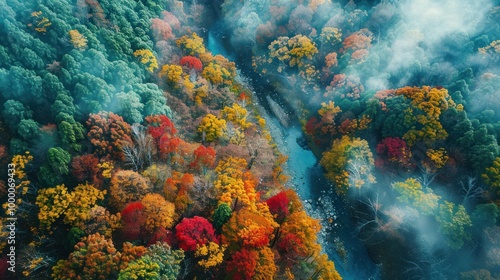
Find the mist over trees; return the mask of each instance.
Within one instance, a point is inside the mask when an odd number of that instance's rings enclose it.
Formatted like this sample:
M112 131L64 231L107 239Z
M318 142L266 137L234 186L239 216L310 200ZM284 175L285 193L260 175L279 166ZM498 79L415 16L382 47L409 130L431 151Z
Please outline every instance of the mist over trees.
M500 151L498 144L500 123L498 112L498 40L500 33L498 22L499 3L492 1L446 1L442 2L386 1L286 1L225 1L222 10L233 49L244 48L253 53L251 64L255 73L265 77L293 109L324 169L326 177L331 180L335 191L355 209L352 214L360 225L358 233L375 261L382 264L382 278L387 279L486 279L498 277L498 259L492 252L498 250L497 243L486 241L499 232L498 221L495 217L487 224L479 221L478 213L487 208L496 213L500 193L496 181ZM251 19L258 27L240 24ZM239 56L241 63L249 60Z

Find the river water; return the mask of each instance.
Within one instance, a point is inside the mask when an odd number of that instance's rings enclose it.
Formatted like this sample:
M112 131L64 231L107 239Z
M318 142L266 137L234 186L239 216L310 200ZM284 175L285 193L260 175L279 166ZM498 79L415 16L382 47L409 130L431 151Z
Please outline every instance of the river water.
M342 277L347 280L380 279L379 273L380 269L369 257L363 243L356 236L356 226L350 218L349 212L341 198L336 195L330 183L326 180L316 157L311 151L302 147L298 144L297 139L304 136L296 119L286 128L275 118L270 110L265 97L272 94L276 98L275 94L266 91L266 87L259 85L254 81L252 85L259 100L261 115L264 117L274 139L282 153L288 156L287 171L290 177L287 187L294 189L302 199L309 214L322 222L323 229L318 238L324 250L334 262L337 270ZM207 48L214 54L220 54L230 58L234 57L224 48L217 30L211 29L208 34Z

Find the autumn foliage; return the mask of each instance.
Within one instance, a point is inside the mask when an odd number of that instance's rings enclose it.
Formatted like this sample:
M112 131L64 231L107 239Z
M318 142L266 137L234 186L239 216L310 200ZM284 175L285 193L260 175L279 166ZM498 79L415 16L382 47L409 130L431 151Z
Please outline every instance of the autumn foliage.
M143 64L149 72L153 72L154 70L158 68L158 64L157 60L155 56L150 50L146 49L140 49L134 52L134 56L138 57L140 60L141 64Z
M118 270L118 264L116 260L120 258L121 254L116 250L111 240L107 239L100 235L96 234L85 238L75 246L75 252L71 254L67 260L60 260L57 265L53 268L53 272L52 276L56 278L65 278L69 279L78 277L82 279L107 279Z
M345 38L342 44L344 49L344 51L351 51L356 52L354 51L360 50L367 49L371 47L371 43L373 34L367 29L363 29L356 32Z
M202 119L197 131L201 134L203 139L209 142L212 142L220 138L224 135L226 128L226 122L224 119L220 119L215 116L211 114L208 114Z
M186 51L185 52L189 54L190 55L199 55L206 52L206 50L203 44L203 39L196 34L197 33L190 33L192 34L183 36L177 40L176 39L176 44Z
M147 126L148 132L153 138L156 142L158 146L162 137L166 137L171 138L177 133L177 131L174 124L167 116L163 115L153 115L145 118L145 122Z
M163 20L158 18L155 18L151 20L151 27L153 34L154 37L157 41L166 40L172 39L174 36L172 32L172 28L169 23Z
M194 152L195 159L191 162L189 166L192 168L198 169L203 169L205 174L207 168L212 168L215 163L216 154L215 150L211 147L206 147L202 145L200 145Z
M265 119L259 115L258 96L254 96L234 62L223 55L212 53L204 44L203 24L211 9L208 1L173 1L64 0L34 5L28 1L3 1L0 9L3 13L0 46L0 97L2 109L0 120L0 161L9 178L0 180L0 194L5 203L8 188L15 184L16 200L5 204L0 224L6 226L9 208L15 206L17 221L16 261L18 265L15 275L4 276L5 261L0 262L0 274L7 278L46 279L219 279L280 279L295 274L302 279L325 277L315 271L324 271L323 266L317 266L319 246L313 236L318 234L318 225L303 212L300 199L284 186L289 177L285 165L286 158L274 142ZM264 36L266 66L279 68L281 76L288 70L298 72L289 82L298 86L306 78L309 87L319 75L316 66L326 55L321 45L340 46L342 35L339 28L315 29L299 17L324 4L314 1L298 8L290 22L262 24L260 33ZM336 107L331 103L325 104L316 131L336 123ZM241 18L239 34L251 45L253 33L243 29L259 21L252 12L249 18ZM332 50L328 62L331 71L340 70L342 51ZM0 248L8 253L7 231L0 231ZM270 9L288 22L286 6ZM288 26L311 34L286 34ZM283 38L273 38L274 30Z
M385 139L376 146L376 151L381 157L376 160L376 165L381 167L385 165L392 165L393 167L400 166L407 168L409 168L411 164L410 165L411 152L405 141L399 138L394 138L390 137Z
M356 138L351 138L347 136L344 136L340 139L333 140L332 148L328 151L324 152L323 157L320 162L326 171L326 177L331 180L336 184L336 191L340 194L345 194L349 188L353 187L358 188L369 185L375 182L375 178L372 174L372 169L374 165L373 155L369 149L367 141Z
M72 170L72 174L77 180L81 182L86 181L92 182L98 174L99 170L97 166L99 162L98 163L98 158L91 154L79 156L73 158L71 164Z
M107 155L111 155L112 157L120 160L124 158L121 148L126 142L132 142L130 135L131 135L131 129L129 124L124 121L122 117L111 112L101 112L97 114L91 114L87 121L87 125L89 128L88 136L95 149L96 154L102 156Z
M406 117L411 120L413 127L404 134L402 138L411 146L420 141L428 145L430 145L436 141L441 140L445 140L448 136L448 132L444 129L440 120L440 117L447 109L455 107L455 104L449 95L447 89L425 86L420 88L416 87L405 87L395 91L395 95L403 96L411 102L411 106L415 109L415 114L411 114L411 111L405 112L407 115Z
M255 185L250 174L246 172L247 162L243 159L230 157L225 160L219 162L216 168L216 171L218 175L215 184L215 189L217 190L220 203L226 203L234 209L243 205L252 207L255 206L257 195L254 188Z
M133 240L138 239L141 235L145 221L145 217L143 211L144 207L140 201L136 202L131 202L121 211L121 215L123 223L123 229L124 234L128 239Z
M203 67L201 60L199 58L192 56L185 56L183 57L182 57L179 63L179 64L188 68L189 69L193 69L197 71L201 71Z
M288 206L289 202L288 197L287 197L285 192L281 192L276 195L268 199L266 202L269 207L270 212L274 215L276 216L275 220L279 221L283 221L289 213Z
M115 205L117 209L123 209L127 203L141 200L150 190L149 181L138 173L130 170L121 170L114 174L111 180L110 185L110 194L111 202Z
M176 231L176 237L179 243L179 247L185 251L189 252L189 251L193 252L197 250L197 246L201 246L211 242L219 243L213 227L208 220L202 217L196 216L192 218L185 218L175 227Z
M88 40L77 30L70 30L68 33L70 37L71 41L71 42L75 48L80 49L84 49L88 46L87 45Z
M150 232L152 232L159 228L171 228L174 222L175 206L171 203L165 200L161 195L157 194L146 194L141 201L142 205L144 206L143 211L145 218L145 228Z
M257 248L268 246L273 237L274 230L278 225L273 221L264 216L261 216L258 212L246 209L242 209L232 215L229 221L222 227L222 240L224 244L228 244L230 252L240 247Z

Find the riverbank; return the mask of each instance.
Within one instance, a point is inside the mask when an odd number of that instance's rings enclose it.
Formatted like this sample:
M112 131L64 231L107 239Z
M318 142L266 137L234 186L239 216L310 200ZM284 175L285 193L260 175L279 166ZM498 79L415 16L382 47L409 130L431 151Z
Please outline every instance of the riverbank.
M337 270L344 279L380 279L379 268L370 258L363 243L356 237L356 226L350 218L350 213L341 197L334 192L330 182L326 180L316 157L311 150L305 149L298 144L296 140L304 135L297 123L288 128L284 128L275 117L269 115L261 105L260 107L261 113L266 120L271 134L281 152L288 157L286 169L290 179L286 186L295 190L302 199L309 215L319 220L323 226L318 238L320 243L329 257L335 264Z
M256 80L256 75L252 75L252 79L241 78L249 83L249 87L254 89L255 101L260 114L265 120L272 137L280 150L288 159L285 170L290 178L285 187L295 190L301 199L309 215L319 220L323 226L318 238L320 243L329 257L335 264L337 270L344 279L379 279L379 269L369 257L363 243L356 236L356 228L350 217L350 213L347 209L343 199L334 192L330 182L325 178L317 157L310 149L304 149L297 140L304 137L299 120L295 117L290 118L290 123L287 128L282 125L267 104L269 94L274 98L278 97L278 104L283 107L287 113L292 113L282 97L276 96L276 92L266 92L272 87L267 87L265 82ZM216 37L211 29L208 34L208 48L214 54L222 54L232 56L230 51L226 50L221 42ZM241 69L237 62L237 67L247 74L252 69Z

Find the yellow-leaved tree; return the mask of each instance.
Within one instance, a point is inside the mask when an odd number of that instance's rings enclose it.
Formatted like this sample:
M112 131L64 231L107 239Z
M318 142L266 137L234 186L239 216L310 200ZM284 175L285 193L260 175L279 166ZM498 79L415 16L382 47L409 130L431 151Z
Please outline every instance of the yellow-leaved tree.
M497 188L495 189L500 190L500 157L497 157L494 161L491 167L486 168L485 172L482 176L486 183L492 187Z
M128 203L141 200L145 195L149 193L151 188L149 180L144 177L138 173L130 170L122 170L115 173L112 178L110 184L110 201L117 209L121 211Z
M433 214L436 211L439 204L439 200L441 197L433 193L431 189L427 188L424 189L421 185L417 180L413 178L409 178L404 182L399 182L392 184L393 188L401 195L397 199L402 202L407 203L413 206L420 212L427 215Z
M87 46L87 40L79 31L75 29L76 30L71 30L68 32L71 40L71 42L75 48L82 50L86 48Z
M269 47L269 55L271 59L276 59L281 62L285 63L289 65L289 67L304 67L306 59L311 59L318 51L314 43L307 37L303 35L297 35L291 38L287 37L280 37L276 40L271 43Z
M251 126L251 123L247 122L246 118L248 114L247 110L236 103L232 103L234 104L230 107L225 106L221 112L222 118L235 124L239 125L243 129L247 128Z
M359 138L353 138L344 135L341 139L337 139L333 142L332 147L329 151L324 152L320 162L326 171L326 177L335 183L337 193L341 194L345 194L349 188L354 187L358 189L364 186L367 186L375 182L375 178L372 173L372 171L374 164L373 156L369 148L367 141Z
M406 87L398 89L394 92L397 95L403 96L411 101L412 109L405 111L405 118L413 119L417 123L410 130L403 135L403 138L410 146L414 145L417 141L421 141L429 146L437 140L444 140L447 138L448 134L440 122L440 115L449 109L456 106L446 89L442 88L432 88L428 86L423 86L422 88L416 87Z
M84 228L84 223L91 218L90 212L99 200L103 200L106 193L106 191L101 191L88 184L80 184L72 192L68 192L68 190L63 184L52 188L47 188L39 190L36 200L36 204L39 208L38 219L42 228L50 230L53 223L60 217L64 217L64 223L82 228Z
M255 209L255 204L257 196L251 179L250 172L246 171L247 165L246 159L233 157L228 157L227 159L221 160L216 168L217 178L214 183L216 189L218 194L219 203L226 203L234 209L238 206L246 206Z
M106 194L106 190L101 191L89 184L79 184L71 193L73 198L73 202L69 204L65 214L64 222L73 226L83 227L84 222L91 218L90 211L96 204L99 201L104 199L104 195Z
M168 83L172 85L177 86L177 84L181 82L182 78L182 67L178 65L172 64L165 64L167 65L163 65L161 70L159 74L159 77L165 79Z
M198 265L206 269L216 266L222 263L224 259L224 253L227 247L226 245L220 245L214 242L209 242L202 245L197 244L197 248L195 252L195 257L202 258L198 261Z
M152 73L154 70L158 68L158 65L157 60L153 53L150 50L146 49L139 49L134 52L134 56L140 58L140 62L144 65L145 65L147 70Z
M189 55L193 55L197 56L201 54L206 52L203 42L203 39L200 37L195 33L191 33L191 34L183 36L180 38L176 40L176 44L180 47Z
M212 142L222 137L226 130L226 122L224 119L220 119L215 116L211 114L207 114L202 120L198 128L198 132L202 135L202 137L205 141Z

